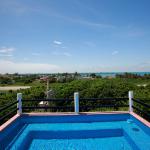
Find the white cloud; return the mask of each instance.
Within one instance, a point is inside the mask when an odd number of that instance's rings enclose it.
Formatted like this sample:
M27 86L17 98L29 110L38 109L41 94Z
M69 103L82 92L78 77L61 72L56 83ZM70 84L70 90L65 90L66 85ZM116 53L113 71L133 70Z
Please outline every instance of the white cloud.
M123 65L107 66L106 65L98 66L99 65L92 66L90 65L88 66L80 64L75 66L73 66L73 65L68 68L67 67L67 66L65 66L66 68L65 69L63 68L65 71L66 73L69 69L70 72L76 72L74 71L81 72L148 72L150 71L149 67L150 69L150 64L148 65L142 66L142 67L138 65L129 65L131 66Z
M96 45L96 44L90 41L88 41L84 42L85 45L89 47L95 47Z
M17 63L12 61L0 60L0 73L16 73L14 72L23 73L44 73L55 72L59 72L60 68L59 66L51 64L45 63L29 63L25 62Z
M114 51L113 50L112 55L116 55L120 52L118 51Z
M129 31L127 34L127 36L132 37L141 37L145 35L145 32L143 31Z
M27 5L27 2L25 5L25 3L21 1L15 0L11 1L13 0L4 0L6 1L1 1L0 9L0 13L1 12L9 14L8 13L19 15L22 15L26 13L35 12L39 12L37 8L34 6L33 8L31 5Z
M40 56L40 53L32 53L33 56Z
M52 64L44 63L35 63L23 62L17 63L12 61L0 60L0 73L16 73L14 72L23 73L46 73L69 72L76 72L74 71L81 72L118 72L129 72L127 71L133 72L142 71L144 72L149 71L150 65L150 63L148 62L135 65L127 66L126 65L122 66L104 66L106 65L98 66L88 66L80 64L76 65L77 64L69 64L64 66L60 66Z
M6 56L8 58L12 58L13 56L13 51L16 49L12 47L1 47L0 50L0 57L4 59L5 58L6 60Z
M61 45L63 43L61 42L56 40L52 42L57 45Z
M23 58L24 61L28 61L30 59L26 57Z
M63 49L64 49L68 48L65 46L60 47Z
M143 68L150 68L150 61L144 61L146 62L142 62L136 65L135 66L136 69L137 67L142 69ZM150 69L149 70L150 72Z
M13 55L11 54L0 54L0 57L13 57Z
M1 47L0 49L0 53L10 53L14 51L15 49L11 47L9 48L5 47Z
M76 18L72 16L69 17L68 15L61 15L63 14L59 11L53 9L53 7L46 9L44 9L46 8L38 5L39 4L34 5L34 8L32 5L28 5L24 3L21 1L4 0L2 3L1 1L0 10L6 13L10 12L8 13L14 13L19 15L27 13L35 13L44 15L60 19L69 22L79 24L86 26L90 26L94 28L95 30L95 26L97 28L114 28L114 25L105 23L103 22L94 22L92 21L79 18ZM92 13L92 15L100 15L94 8L88 7L82 4L81 8Z
M58 56L56 55L60 55L60 53L55 51L53 52L52 53L52 54Z
M78 19L74 21L76 21L76 22L81 24L93 27L104 28L114 28L114 26L109 24L100 23L92 22L85 20L80 20Z
M56 51L52 52L53 55L60 56L64 56L68 57L72 56L70 53L66 52L57 52Z
M58 12L52 12L54 13L50 12L52 13L48 13L46 14L52 17L56 17L66 21L82 25L86 26L90 26L94 28L99 28L104 29L102 28L113 29L117 27L111 24L107 24L102 22L95 22L79 18L65 16L61 14Z
M70 53L66 52L64 52L63 55L68 57L72 56Z

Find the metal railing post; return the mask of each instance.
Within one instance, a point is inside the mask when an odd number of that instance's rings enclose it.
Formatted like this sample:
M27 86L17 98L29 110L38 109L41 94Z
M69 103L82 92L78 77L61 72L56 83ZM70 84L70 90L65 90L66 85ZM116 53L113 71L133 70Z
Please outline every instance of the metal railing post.
M18 101L17 105L18 111L17 109L17 114L21 115L22 113L22 93L17 93L17 101Z
M76 92L74 94L74 110L76 114L79 114L79 94L80 93Z
M133 91L129 91L128 95L129 97L129 112L133 112L133 107L132 109L133 103L133 99L132 101L133 97Z

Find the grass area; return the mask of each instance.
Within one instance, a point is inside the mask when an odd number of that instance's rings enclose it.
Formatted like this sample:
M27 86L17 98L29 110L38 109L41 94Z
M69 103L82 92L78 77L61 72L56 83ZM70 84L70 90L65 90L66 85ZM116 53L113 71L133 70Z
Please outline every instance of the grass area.
M20 86L14 85L16 86L6 86L0 87L0 91L6 91L13 90L14 91L22 89L27 89L32 87L30 86Z

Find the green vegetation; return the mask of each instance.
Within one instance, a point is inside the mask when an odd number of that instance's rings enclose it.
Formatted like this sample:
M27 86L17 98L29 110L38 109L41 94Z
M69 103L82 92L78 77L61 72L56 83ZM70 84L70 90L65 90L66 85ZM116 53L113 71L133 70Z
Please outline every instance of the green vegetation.
M55 75L48 75L49 82L50 82L49 86L51 86L48 88L53 90L55 94L55 98L71 98L73 97L73 93L78 91L80 93L80 97L83 98L90 98L111 97L128 97L128 93L129 89L134 91L134 95L136 98L140 98L149 99L150 101L150 81L149 79L150 75L141 76L129 74L130 73L126 73L123 75L117 75L116 78L106 78L96 77L96 75L92 73L90 76L92 78L86 79L82 79L78 73L71 74L65 73L63 74L59 74L59 76ZM37 98L41 98L45 97L46 85L46 80L41 79L40 75L24 75L12 74L14 75L10 75L0 76L0 80L1 86L7 86L11 84L11 86L18 85L29 85L32 87L29 89L13 91L12 90L6 91L1 91L0 94L0 106L9 102L16 98L16 93L18 92L22 92L24 98L28 98L30 99ZM10 82L11 81L15 82L14 83Z
M96 75L91 73L90 78L86 79L81 77L78 73L73 74L69 74L65 73L58 76L56 75L48 75L48 78L50 82L49 85L49 89L53 90L54 95L52 96L55 98L69 98L73 99L73 96L74 92L79 92L80 96L80 98L105 98L128 97L128 91L133 90L134 92L134 97L140 99L149 103L150 101L146 101L146 100L150 100L150 83L149 76L147 75L142 77L129 74L119 75L116 76L116 78L106 78L96 77ZM41 79L40 80L41 76L37 75L33 75L21 76L14 74L16 75L7 75L0 78L1 84L1 85L5 86L6 85L30 85L31 87L32 88L22 90L12 91L13 90L5 91L0 91L0 107L5 106L3 105L7 104L16 100L16 96L19 92L23 93L23 99L33 99L46 98L46 80L43 79L43 74ZM89 105L96 106L99 104L97 103L104 104L114 104L114 101L96 101L98 102L81 101L80 104L82 106L87 106ZM73 102L52 102L48 105L55 106L73 106ZM113 107L115 108L100 108L90 109L91 111L102 110L127 110L124 108L117 108ZM38 102L31 101L33 102L24 103L23 101L23 105L31 106L38 105ZM117 102L117 104L127 104L127 102ZM4 115L4 113L0 113L0 117ZM9 112L9 109L6 111ZM11 82L9 81L13 81L13 83ZM143 110L143 107L139 107L142 108Z

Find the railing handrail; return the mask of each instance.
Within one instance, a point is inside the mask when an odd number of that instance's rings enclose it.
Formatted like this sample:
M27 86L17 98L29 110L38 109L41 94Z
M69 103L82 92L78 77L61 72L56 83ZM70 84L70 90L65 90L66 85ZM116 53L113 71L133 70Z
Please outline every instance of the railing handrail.
M3 106L4 107L0 107L0 111L3 111L12 106L18 103L18 99L17 101L13 102Z
M80 100L87 100L91 101L98 100L115 100L113 101L119 100L117 101L122 100L128 100L128 98L123 98L125 97L121 98L117 97L118 98L113 98L107 97L109 98L80 98Z
M57 109L64 108L74 108L74 106L23 106L22 109L50 109L59 108Z
M81 105L78 107L83 108L89 107L87 108L92 107L94 108L95 107L128 107L130 105L121 104L123 105L119 104L114 104L116 105L110 104L106 104L108 105L100 104L102 105L97 105L95 106L91 105L85 106Z
M149 113L146 111L142 110L139 108L135 106L131 106L138 111L143 113L144 114L145 114L150 117L150 113Z
M72 99L68 98L69 99L65 98L58 98L48 99L45 98L41 99L22 99L22 102L37 101L73 101L73 97Z
M145 107L150 108L150 104L147 104L138 99L133 98L132 100L137 103L143 105Z
M73 99L59 98L55 98L51 99L24 99L21 101L25 102L24 101L26 102L31 101L73 101ZM80 98L81 101L87 100L87 101L102 100L116 100L114 101L119 100L126 100L129 98ZM13 106L13 105L18 103L18 99L17 101L10 103L0 108L0 111L2 111L12 106ZM138 99L133 98L132 100L135 102L140 104L144 106L145 107L146 107L150 108L150 105L145 103ZM101 105L100 105L98 106L103 106ZM116 105L117 106L119 107L120 106ZM66 106L65 106L63 107L68 107Z
M56 98L48 99L44 98L42 99L22 99L22 102L37 101L72 101L75 99L71 98ZM107 98L80 98L80 101L85 101L83 100L87 101L85 100L89 101L100 100L112 100L117 101L115 100L121 101L128 100L128 98L120 98L122 97L118 98L120 97L115 98L111 98L109 97Z
M35 109L33 108L38 109L45 109L58 108L71 108L69 107L74 108L74 106L23 106L22 109ZM111 104L106 104L108 105L101 104L103 105L95 105L97 106L89 105L88 106L86 105L87 106L81 105L78 107L127 107L130 105L122 104L123 105L119 104L113 104L115 105Z
M1 121L5 119L13 113L19 109L17 108L15 108L15 109L11 111L5 115L0 118L0 122Z
M42 99L23 99L22 102L38 101L73 101L73 99L67 98L69 99L65 98L56 98L48 99L44 98ZM117 101L124 100L128 100L128 98L123 98L125 97L121 98L122 97L118 98L119 97L115 98L111 98L110 97L106 98L80 98L80 101L85 101L83 100L88 101L103 100L112 100L116 101L117 99ZM10 103L0 108L0 111L2 111L12 106L13 106L13 105L18 103L18 99L17 101ZM68 107L66 106L65 106L63 107ZM102 106L101 104L100 106Z

